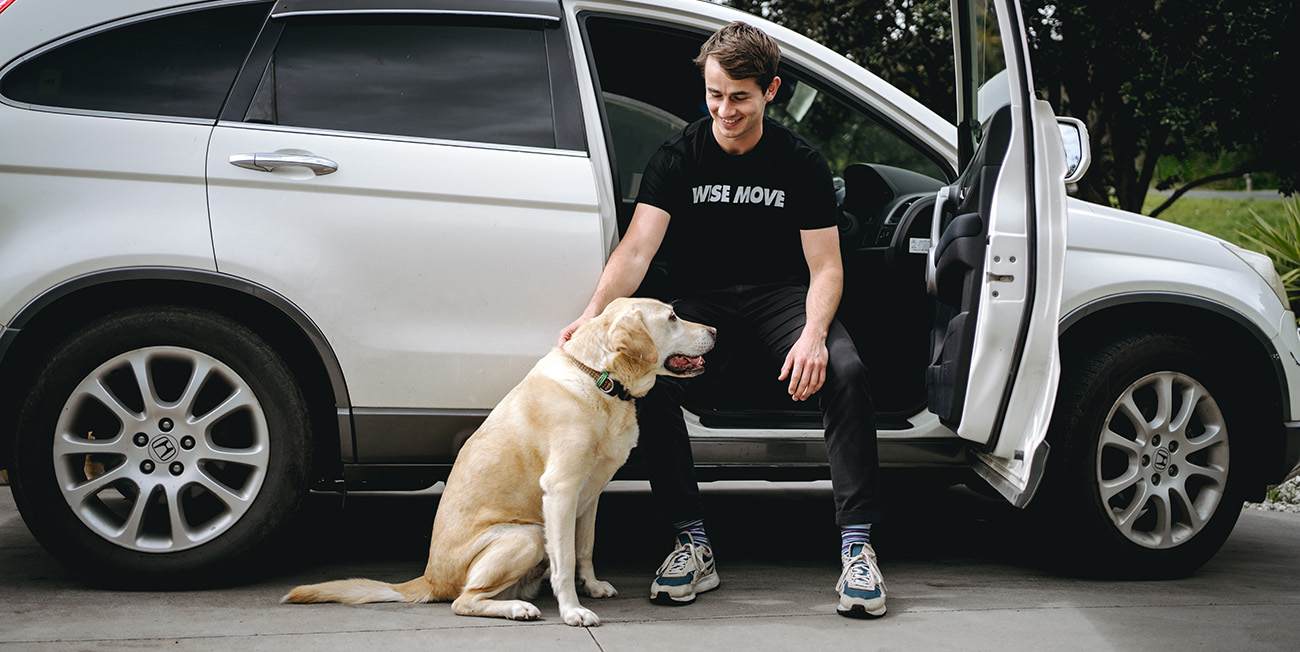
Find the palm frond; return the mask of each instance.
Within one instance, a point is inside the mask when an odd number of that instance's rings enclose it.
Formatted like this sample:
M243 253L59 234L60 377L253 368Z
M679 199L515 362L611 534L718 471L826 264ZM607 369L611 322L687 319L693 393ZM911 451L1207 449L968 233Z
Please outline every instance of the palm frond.
M1285 207L1285 215L1281 223L1277 225L1271 224L1253 210L1249 211L1253 219L1247 230L1238 231L1244 242L1253 249L1269 257L1282 281L1293 311L1300 313L1300 195L1292 197Z

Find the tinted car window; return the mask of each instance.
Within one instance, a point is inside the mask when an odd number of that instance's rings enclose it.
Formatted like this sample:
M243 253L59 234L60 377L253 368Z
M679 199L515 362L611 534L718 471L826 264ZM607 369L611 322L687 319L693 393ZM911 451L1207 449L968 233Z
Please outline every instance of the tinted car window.
M693 61L708 32L692 32L667 26L594 16L584 21L602 91L606 96L615 95L617 101L635 101L677 116L688 122L708 115L701 76ZM863 107L824 91L829 85L814 82L811 77L783 64L779 71L783 87L765 114L785 124L815 144L827 158L833 172L838 174L854 162L879 163L914 171L938 180L948 177L933 157L914 142L905 138ZM648 156L629 162L619 160L619 168L641 171ZM616 148L621 138L614 136ZM625 151L615 151L623 159Z
M358 23L354 17L345 24L319 19L288 23L245 120L313 128L554 148L555 140L545 37L540 27L438 21L413 22L408 15L399 24L374 20Z
M945 170L915 145L886 127L878 120L805 79L800 73L786 67L779 70L783 85L789 93L783 101L771 105L767 114L814 142L826 157L832 170L842 171L850 164L861 161L881 163L916 172L936 180L946 179Z
M68 43L20 65L4 78L0 91L8 99L35 105L112 112L215 119L236 75L270 9L268 3L222 7L157 18L94 34Z

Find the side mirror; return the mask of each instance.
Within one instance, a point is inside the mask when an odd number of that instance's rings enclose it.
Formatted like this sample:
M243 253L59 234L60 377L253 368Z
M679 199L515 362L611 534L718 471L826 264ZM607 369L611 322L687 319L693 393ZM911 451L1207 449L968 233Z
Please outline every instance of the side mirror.
M1084 176L1090 165L1091 161L1089 133L1085 123L1075 118L1065 117L1057 117L1058 127L1064 145L1066 169L1064 181L1067 184L1077 183Z

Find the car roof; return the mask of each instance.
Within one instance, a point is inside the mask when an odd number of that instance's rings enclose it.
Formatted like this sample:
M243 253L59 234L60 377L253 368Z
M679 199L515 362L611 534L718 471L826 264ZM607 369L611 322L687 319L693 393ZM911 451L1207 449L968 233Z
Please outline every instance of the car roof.
M493 15L504 15L558 20L561 15L560 0L333 0L281 0L272 12L277 16L301 14L336 13L370 13L374 12L393 13L463 13Z
M166 9L185 9L213 3L188 0L119 0L87 3L82 0L14 0L0 15L0 67L4 67L16 57L57 39L96 26ZM515 16L548 20L559 20L561 16L560 0L279 0L272 11L275 15L372 12L447 13L469 13L481 15Z

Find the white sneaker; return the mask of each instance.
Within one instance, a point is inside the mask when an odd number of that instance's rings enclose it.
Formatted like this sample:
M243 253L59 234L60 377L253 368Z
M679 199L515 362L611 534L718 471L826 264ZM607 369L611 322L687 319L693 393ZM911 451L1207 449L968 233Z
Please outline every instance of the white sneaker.
M855 543L851 545L849 555L842 555L843 571L837 583L836 589L840 597L837 610L840 615L856 618L876 618L884 615L886 611L884 581L876 560L874 549L868 544Z
M695 601L696 594L716 589L720 583L710 546L696 544L690 533L681 533L674 551L668 556L658 570L650 590L650 601L655 604L673 606L689 605Z

